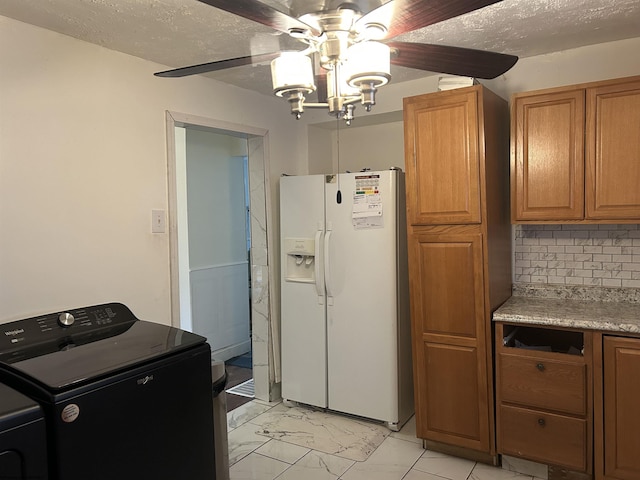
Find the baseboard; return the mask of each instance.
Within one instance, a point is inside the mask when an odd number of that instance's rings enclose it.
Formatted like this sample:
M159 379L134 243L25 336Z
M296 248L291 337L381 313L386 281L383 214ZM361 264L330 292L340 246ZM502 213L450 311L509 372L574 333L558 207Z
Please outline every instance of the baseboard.
M492 455L488 453L478 451L466 448L423 439L423 446L425 449L434 451L483 463L495 466L499 466L499 460L497 455Z
M211 355L212 361L226 361L232 358L242 355L251 351L251 341L250 339L246 341L238 344L233 345L214 351L212 351Z

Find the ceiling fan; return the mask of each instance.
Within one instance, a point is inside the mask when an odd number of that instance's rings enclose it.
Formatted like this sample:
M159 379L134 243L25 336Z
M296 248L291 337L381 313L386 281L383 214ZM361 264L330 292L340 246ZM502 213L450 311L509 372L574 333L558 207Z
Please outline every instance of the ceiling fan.
M300 118L305 108L328 108L330 114L343 118L350 124L356 103L361 102L368 112L375 103L375 91L390 80L390 64L433 72L488 79L494 78L510 69L518 60L517 56L451 46L394 41L394 37L497 3L502 0L290 0L290 15L257 0L198 0L206 4L262 24L289 35L305 46L300 51L263 53L184 67L155 73L159 77L179 77L216 71L239 66L271 62L272 78L275 94L287 99L296 118ZM317 90L318 103L308 103L305 96Z

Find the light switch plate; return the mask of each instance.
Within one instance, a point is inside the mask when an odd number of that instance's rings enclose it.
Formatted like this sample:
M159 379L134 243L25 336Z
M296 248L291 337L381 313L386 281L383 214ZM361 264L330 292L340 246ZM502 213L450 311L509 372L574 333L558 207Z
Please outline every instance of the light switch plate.
M165 219L165 210L152 210L152 230L151 228L152 233L165 233L166 224Z

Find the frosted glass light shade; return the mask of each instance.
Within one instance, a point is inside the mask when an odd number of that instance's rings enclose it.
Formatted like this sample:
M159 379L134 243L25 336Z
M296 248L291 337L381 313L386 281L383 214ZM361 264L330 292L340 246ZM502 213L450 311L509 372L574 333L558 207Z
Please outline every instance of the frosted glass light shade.
M295 91L300 91L309 93L315 90L311 60L308 56L297 52L282 52L282 54L271 62L271 67L272 81L274 92L277 96L282 96L288 92Z
M361 84L365 83L369 84L373 83L376 87L384 85L390 80L390 48L386 45L379 42L371 41L365 41L353 45L349 48L347 53L346 70L346 76L348 84L354 87L358 87Z

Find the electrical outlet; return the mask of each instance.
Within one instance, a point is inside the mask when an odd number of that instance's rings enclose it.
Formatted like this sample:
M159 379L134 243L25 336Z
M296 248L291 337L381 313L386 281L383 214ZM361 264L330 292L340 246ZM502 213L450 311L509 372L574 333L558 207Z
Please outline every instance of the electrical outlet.
M152 230L151 228L152 233L165 233L166 224L165 219L165 210L152 210Z

